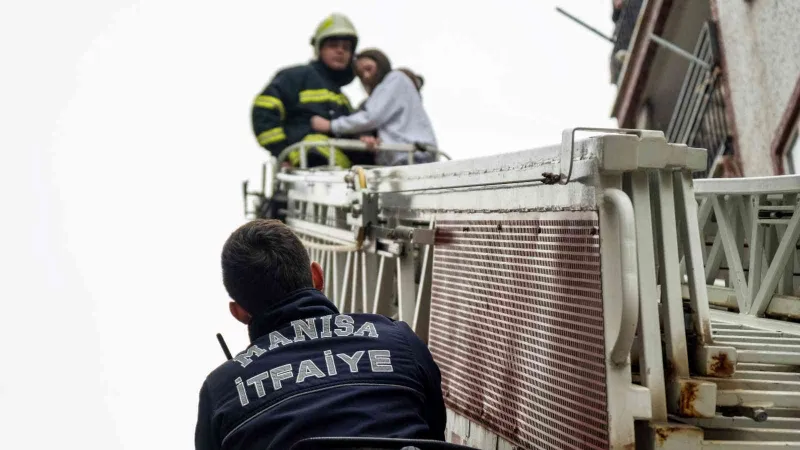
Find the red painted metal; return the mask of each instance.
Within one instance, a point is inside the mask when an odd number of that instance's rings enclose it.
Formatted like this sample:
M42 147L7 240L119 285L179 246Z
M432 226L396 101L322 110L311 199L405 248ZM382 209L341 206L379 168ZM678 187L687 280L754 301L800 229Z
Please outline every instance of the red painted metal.
M442 371L444 398L449 408L524 448L547 449L608 449L608 436L599 237L597 213L540 213L528 220L437 220L437 235L434 253L430 348Z

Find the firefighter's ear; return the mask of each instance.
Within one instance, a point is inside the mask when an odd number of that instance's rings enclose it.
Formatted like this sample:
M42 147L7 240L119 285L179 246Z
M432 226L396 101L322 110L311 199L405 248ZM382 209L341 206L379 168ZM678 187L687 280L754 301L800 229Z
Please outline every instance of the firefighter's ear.
M323 271L319 263L318 264L316 261L312 262L310 267L311 271L313 287L321 292L324 288L324 278Z
M229 304L229 310L232 316L237 320L243 324L247 325L251 322L251 317L249 313L236 302L231 301Z

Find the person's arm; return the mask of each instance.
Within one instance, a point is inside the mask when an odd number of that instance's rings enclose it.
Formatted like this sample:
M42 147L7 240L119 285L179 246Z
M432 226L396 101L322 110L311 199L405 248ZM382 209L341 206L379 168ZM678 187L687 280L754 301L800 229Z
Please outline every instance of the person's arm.
M419 369L425 377L424 384L425 387L426 407L424 414L430 428L431 435L430 439L445 441L446 413L441 387L441 373L430 351L427 346L405 322L395 322L405 329L406 338L411 348Z
M198 417L195 430L195 450L219 450L219 443L217 439L217 433L213 430L211 417L212 419L213 406L211 401L207 383L204 383L200 391L200 395L198 409Z
M252 109L252 127L259 144L272 154L277 157L287 145L287 138L283 127L286 117L286 107L290 102L290 94L292 90L290 75L285 72L279 72L259 96L255 99Z
M375 89L367 100L364 109L348 116L337 118L331 122L331 130L334 135L356 134L379 129L399 112L400 104L396 99L402 87L401 83L407 80L398 77L399 73L390 73Z

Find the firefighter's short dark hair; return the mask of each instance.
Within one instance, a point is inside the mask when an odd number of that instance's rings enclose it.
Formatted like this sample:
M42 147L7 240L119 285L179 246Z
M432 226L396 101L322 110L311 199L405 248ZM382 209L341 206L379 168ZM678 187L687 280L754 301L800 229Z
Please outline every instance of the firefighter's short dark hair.
M221 255L223 282L229 296L253 316L267 311L271 305L297 290L313 287L310 265L310 259L302 243L289 227L277 220L257 219L244 224L232 233L225 243Z

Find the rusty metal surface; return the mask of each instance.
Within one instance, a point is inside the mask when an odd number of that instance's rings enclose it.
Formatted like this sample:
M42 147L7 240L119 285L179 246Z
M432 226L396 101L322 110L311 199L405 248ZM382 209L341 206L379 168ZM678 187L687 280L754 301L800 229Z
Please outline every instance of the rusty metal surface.
M699 384L688 380L681 385L680 399L679 404L679 414L684 417L701 417L702 415L698 413L695 407L695 403L698 398Z
M605 371L598 218L594 211L529 214L521 220L443 220L437 220L437 234L434 254L430 348L442 371L443 389L448 407L518 445L536 449L607 449L609 445Z
M712 372L711 376L722 377L730 377L734 374L735 370L735 363L731 361L727 354L722 353L717 355L712 356L712 362L710 366Z

